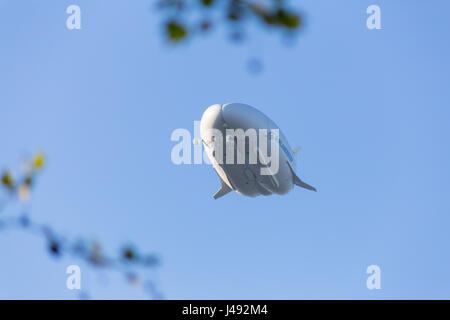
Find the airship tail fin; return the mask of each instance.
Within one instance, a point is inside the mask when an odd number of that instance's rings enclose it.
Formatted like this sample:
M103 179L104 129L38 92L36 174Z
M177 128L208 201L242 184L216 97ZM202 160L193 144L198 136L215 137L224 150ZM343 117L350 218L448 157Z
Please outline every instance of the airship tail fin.
M309 190L316 191L317 193L317 189L310 185L304 182L298 177L293 169L289 163L288 161L289 168L291 169L292 174L294 178L294 184L298 186L302 187Z
M317 192L316 188L312 187L314 186L308 185L308 184L304 182L295 175L294 176L294 184L298 186L302 187L309 190L315 191Z
M301 146L298 146L294 148L293 152L294 156L297 156L301 149Z
M214 193L214 199L217 199L227 194L233 190L221 179L220 178L221 182L221 186L220 190L217 191L215 195Z

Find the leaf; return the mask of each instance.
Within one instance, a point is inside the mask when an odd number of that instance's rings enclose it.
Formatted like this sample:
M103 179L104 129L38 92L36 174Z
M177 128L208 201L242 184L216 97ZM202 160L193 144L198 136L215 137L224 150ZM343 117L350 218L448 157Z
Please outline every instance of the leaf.
M264 13L262 16L262 17L264 21L267 25L273 25L277 23L278 21L278 19L276 15Z
M92 264L96 265L103 266L107 264L106 258L104 257L102 253L102 249L99 243L95 242L93 242L90 251L89 256L89 260Z
M42 153L38 153L34 158L33 161L33 167L36 169L41 169L44 164L44 157Z
M185 38L187 34L187 31L185 27L179 23L174 21L170 21L166 26L169 39L172 41L177 42Z
M203 21L200 25L200 30L204 32L205 32L209 30L210 30L212 25L210 21Z
M234 5L235 6L230 6L229 11L228 9L227 17L230 22L238 22L242 20L244 18L245 12L242 6Z
M32 176L30 175L28 175L25 179L23 183L25 186L30 187L33 181Z
M49 249L52 254L56 256L59 256L60 254L60 245L57 241L53 240L49 243Z
M3 185L7 188L11 190L14 188L14 181L11 173L9 172L5 172L2 176L1 181Z
M215 0L200 0L201 4L204 6L208 7L212 5L213 4Z
M135 259L137 255L133 249L129 247L128 247L123 250L123 258L127 260L131 260Z
M257 74L261 73L263 69L263 65L262 61L256 58L251 58L247 63L247 67L249 72L253 74Z
M277 13L277 18L280 24L286 27L286 28L293 29L297 28L300 24L300 17L294 13L290 13L284 10L280 9Z
M22 215L20 218L20 223L23 227L27 227L30 226L31 222L28 216L26 215Z
M26 184L22 184L19 188L18 192L19 198L22 203L27 203L29 199L30 194L29 189L29 188Z
M139 281L138 277L135 273L131 272L130 272L126 274L126 276L128 280L131 284L136 285Z

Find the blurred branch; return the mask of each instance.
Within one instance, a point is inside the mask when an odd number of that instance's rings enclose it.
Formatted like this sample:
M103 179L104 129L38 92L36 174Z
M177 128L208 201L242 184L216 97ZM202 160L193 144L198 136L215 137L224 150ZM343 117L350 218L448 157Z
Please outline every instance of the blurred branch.
M0 204L0 231L13 230L17 230L24 231L44 239L50 254L54 257L60 257L67 255L80 259L97 268L113 270L122 273L131 285L142 288L151 298L159 298L161 297L156 288L154 282L141 276L141 269L155 268L159 264L159 260L155 254L142 254L132 245L123 246L122 250L116 255L107 255L104 251L100 243L81 239L71 240L54 230L49 225L36 223L27 214L11 215L7 216L3 214L7 205L18 200L24 205L29 201L30 192L39 172L43 168L44 162L44 157L41 152L32 158L32 160L27 162L20 177L16 179L12 170L5 170L1 175L1 179L0 183L4 190L6 197Z
M219 24L226 24L231 30L231 39L238 41L242 40L245 32L245 23L253 20L258 21L270 29L277 30L287 34L292 35L303 26L303 21L302 16L287 5L287 0L179 0L157 0L157 9L164 13L165 20L164 24L166 37L171 43L178 43L187 39L195 35L208 32ZM197 13L196 19L191 17Z

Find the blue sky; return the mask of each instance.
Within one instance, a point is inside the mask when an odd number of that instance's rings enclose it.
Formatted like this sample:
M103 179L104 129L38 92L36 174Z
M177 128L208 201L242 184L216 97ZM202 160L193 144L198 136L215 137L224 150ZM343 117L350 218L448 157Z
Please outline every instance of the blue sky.
M103 242L111 252L132 241L145 251L158 252L163 263L153 275L166 299L309 299L450 298L449 250L450 136L450 51L448 14L450 7L449 1L325 1L309 0L294 2L307 16L307 27L293 46L285 46L278 35L254 27L247 43L241 46L230 43L222 30L174 49L161 41L159 19L148 1L36 1L0 0L0 167L16 166L24 155L43 149L48 161L33 192L30 214L36 220L50 224L68 236L85 236ZM302 145L296 167L301 178L318 188L317 194L299 188L284 196L246 198L234 193L215 201L211 198L220 186L217 176L208 165L174 165L170 159L170 133L177 128L193 129L193 123L210 104L241 101L259 108L280 126L292 146ZM1 232L0 237L0 298L77 299L77 295L66 288L66 266L78 263L82 269L82 286L95 298L147 298L143 293L128 286L119 274L98 272L70 257L56 260L48 256L43 240L18 232ZM65 25L68 5L79 4L82 12L82 30L69 32ZM382 30L367 30L365 9L373 3L381 6ZM373 263L381 267L381 290L366 289L366 268ZM264 62L264 71L258 75L248 73L246 63L255 56Z

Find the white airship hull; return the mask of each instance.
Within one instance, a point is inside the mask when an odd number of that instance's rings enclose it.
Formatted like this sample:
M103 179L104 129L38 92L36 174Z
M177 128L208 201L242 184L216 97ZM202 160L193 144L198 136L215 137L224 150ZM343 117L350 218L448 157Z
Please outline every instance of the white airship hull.
M315 189L301 181L295 173L295 155L281 131L275 123L261 112L250 106L239 103L231 103L223 105L216 104L207 108L202 117L200 124L200 133L208 156L221 181L222 187L214 196L215 200L233 190L239 193L250 197L254 197L259 195L286 194L296 185L315 191ZM248 147L249 142L245 139L246 150L245 162L240 164L235 161L231 163L225 161L227 150L225 146L221 154L214 143L216 133L220 131L225 141L227 137L226 129L244 129L242 130L254 129L258 132L269 132L273 129L278 129L279 134L278 145L279 155L277 168L271 172L269 166L258 161L256 163L249 161L249 154L253 151ZM270 174L261 174L261 168L266 168ZM267 136L267 143L270 151L270 132ZM260 157L264 157L257 149L256 151ZM260 141L258 138L258 146Z

